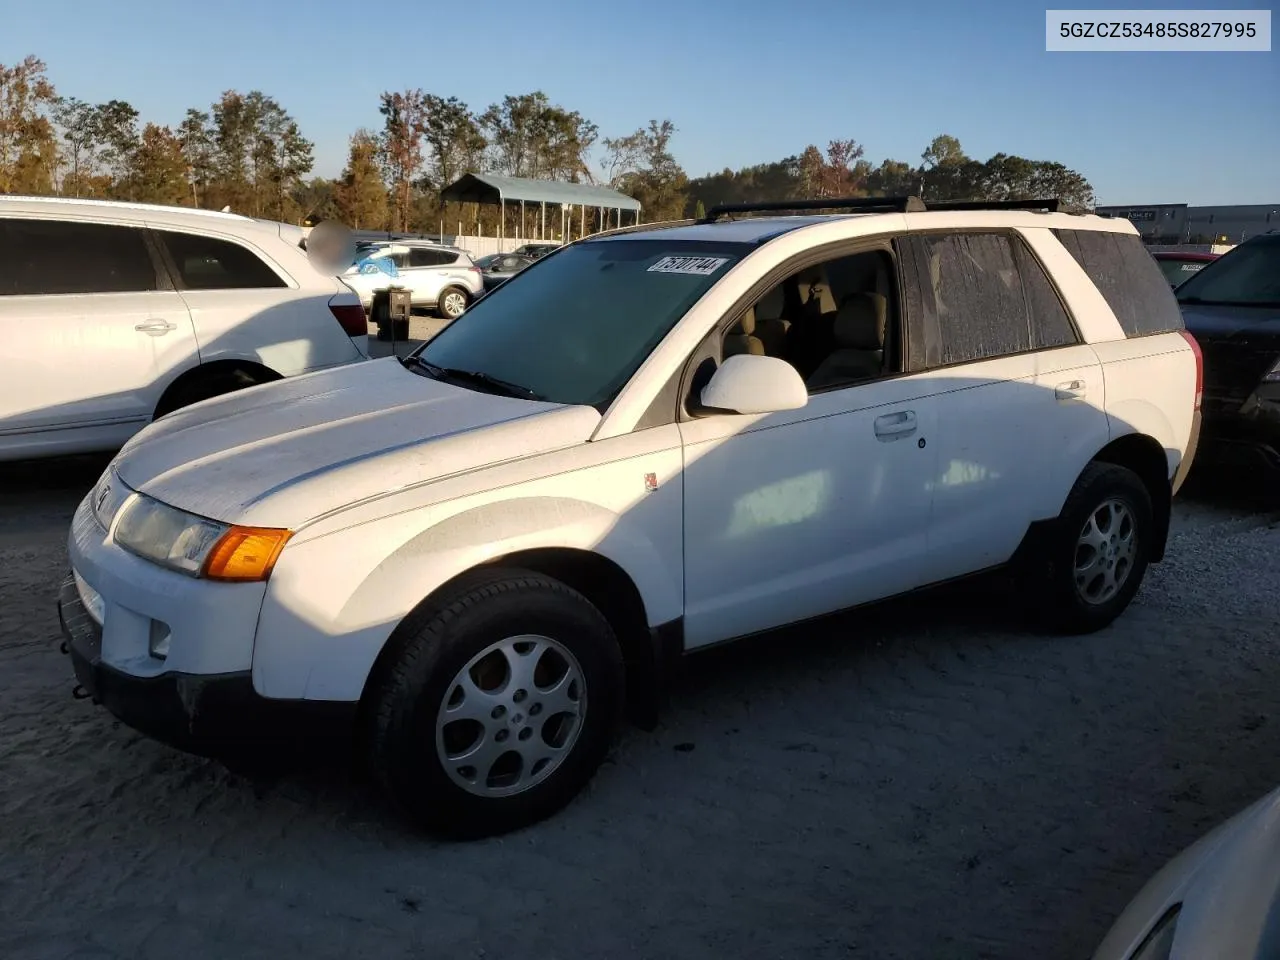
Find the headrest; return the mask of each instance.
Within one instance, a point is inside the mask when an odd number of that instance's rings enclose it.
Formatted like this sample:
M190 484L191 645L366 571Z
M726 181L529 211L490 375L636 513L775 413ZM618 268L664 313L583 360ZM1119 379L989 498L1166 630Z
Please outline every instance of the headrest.
M836 316L833 333L838 344L842 349L867 350L883 350L887 308L886 298L881 294L866 292L851 296L840 308Z
M740 317L739 321L732 326L729 331L729 335L744 336L750 336L754 335L756 326L756 317L755 308L748 308L746 312Z
M783 287L779 284L770 289L755 305L755 316L762 320L768 321L781 319L785 310L785 293Z
M836 305L824 269L820 264L799 272L795 279L801 304L809 310L815 310L822 314L836 312Z

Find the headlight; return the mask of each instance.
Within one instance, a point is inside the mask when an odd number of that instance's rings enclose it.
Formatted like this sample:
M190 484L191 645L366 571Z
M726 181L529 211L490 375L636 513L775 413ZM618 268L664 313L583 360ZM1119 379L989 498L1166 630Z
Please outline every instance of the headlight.
M167 568L192 576L218 580L255 581L267 579L291 532L283 529L242 527L225 524L180 510L138 493L125 508L115 528L115 541L124 549Z
M1278 358L1274 364L1262 378L1266 382L1275 382L1280 381L1280 358Z
M1130 960L1169 960L1172 951L1181 904L1170 909L1160 920L1132 955Z

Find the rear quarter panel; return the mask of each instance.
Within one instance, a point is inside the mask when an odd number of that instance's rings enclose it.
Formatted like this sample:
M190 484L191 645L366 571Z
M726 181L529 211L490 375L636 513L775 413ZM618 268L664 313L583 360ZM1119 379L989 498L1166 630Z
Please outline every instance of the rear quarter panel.
M185 229L181 232L208 235L246 247L271 266L287 285L275 288L180 291L190 310L202 362L239 359L255 361L286 377L363 359L357 345L346 335L329 309L329 301L336 295L351 296L351 290L335 278L319 274L302 251L266 232L249 237L213 231ZM166 225L156 225L161 229L175 229Z

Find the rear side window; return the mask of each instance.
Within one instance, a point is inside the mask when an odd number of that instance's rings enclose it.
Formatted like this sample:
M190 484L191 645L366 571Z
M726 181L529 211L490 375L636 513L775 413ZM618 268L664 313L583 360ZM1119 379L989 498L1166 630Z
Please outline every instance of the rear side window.
M911 236L899 242L906 288L904 297L909 313L916 313L921 322L910 324L923 332L926 365L931 367L981 360L1031 350L1031 340L1026 303L1010 237L998 234L943 234Z
M1127 337L1136 337L1183 330L1184 326L1176 300L1163 273L1137 235L1097 231L1056 229L1052 232L1079 264L1107 302Z
M427 267L440 266L454 263L457 259L457 254L445 251L417 248L411 248L409 252L409 267Z
M84 222L26 219L0 219L0 295L40 295L114 293L155 291L160 288L156 267L141 230L131 227Z
M1030 326L1032 348L1045 349L1078 344L1080 340L1071 319L1043 267L1024 242L1015 241L1019 272L1021 276Z
M191 290L212 290L278 288L287 286L278 274L253 252L238 244L218 239L173 231L163 231L158 234L162 239L175 266L184 289Z

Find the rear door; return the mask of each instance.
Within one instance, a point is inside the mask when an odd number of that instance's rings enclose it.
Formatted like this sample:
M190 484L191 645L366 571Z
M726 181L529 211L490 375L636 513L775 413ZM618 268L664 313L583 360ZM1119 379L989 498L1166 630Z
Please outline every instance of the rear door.
M68 219L0 218L0 447L13 448L32 444L37 433L56 446L61 432L71 441L67 448L108 447L128 437L151 418L162 390L182 371L197 364L198 354L188 309L155 256L146 232L137 226Z
M1038 264L1017 235L1009 231L919 233L902 241L908 310L926 348L921 362L936 382L938 396L937 471L933 484L929 566L931 580L942 580L975 572L1006 562L1018 547L1033 520L1055 516L1080 469L1078 449L1096 440L1095 451L1106 443L1107 429L1098 359L1088 347L1075 343L1051 310L1062 309ZM1063 349L1045 348L1051 341Z

